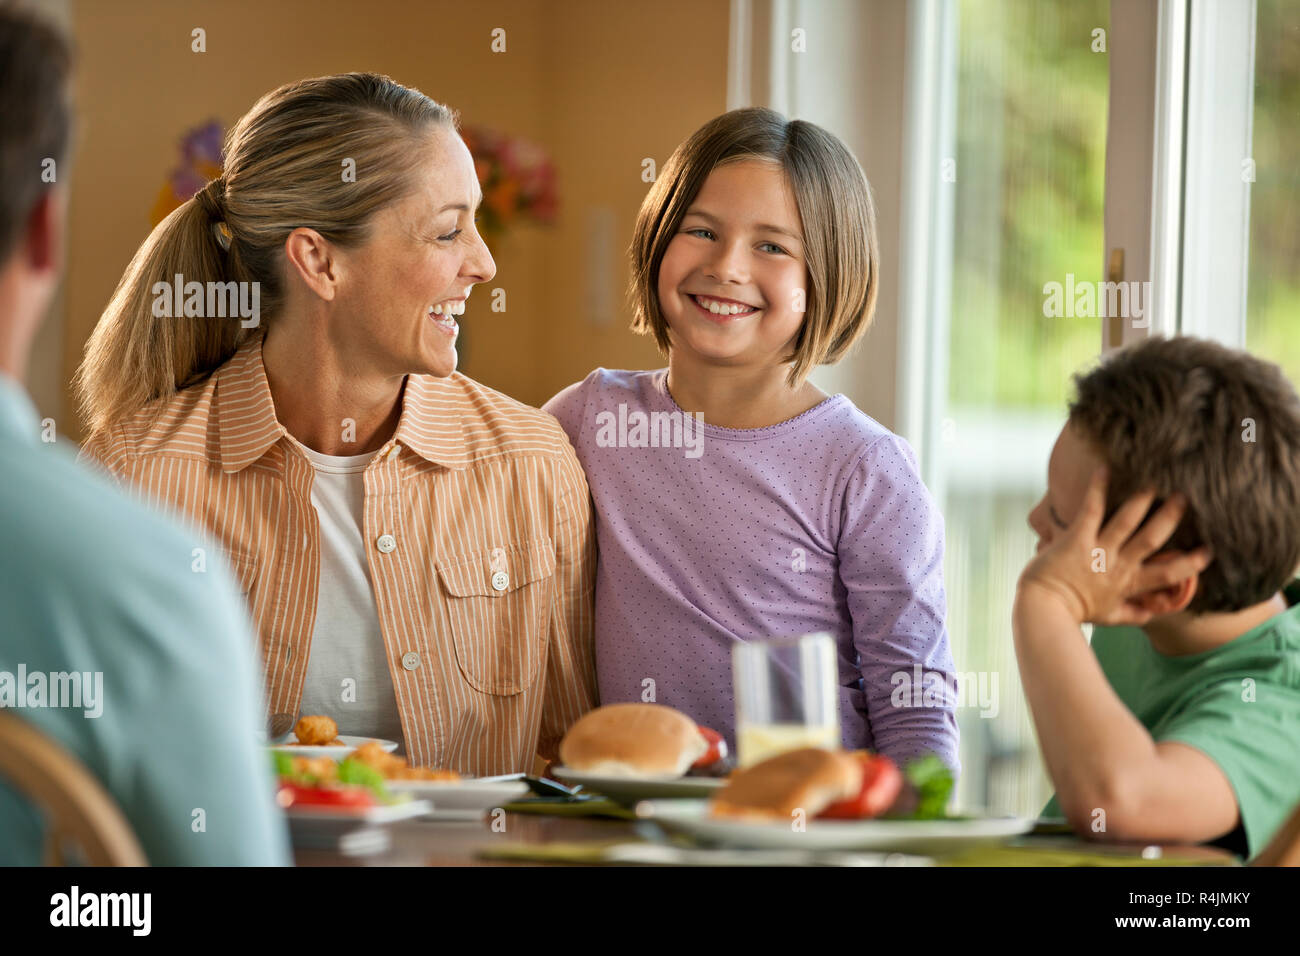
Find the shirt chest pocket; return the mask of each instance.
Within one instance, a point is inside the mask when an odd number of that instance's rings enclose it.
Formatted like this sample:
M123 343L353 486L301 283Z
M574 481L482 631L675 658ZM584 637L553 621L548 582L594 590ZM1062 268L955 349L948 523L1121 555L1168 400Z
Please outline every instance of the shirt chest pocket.
M437 564L437 573L443 588L458 666L468 683L479 691L496 695L515 695L536 682L544 660L552 601L555 566L554 546L549 538L536 538L525 542L447 558Z

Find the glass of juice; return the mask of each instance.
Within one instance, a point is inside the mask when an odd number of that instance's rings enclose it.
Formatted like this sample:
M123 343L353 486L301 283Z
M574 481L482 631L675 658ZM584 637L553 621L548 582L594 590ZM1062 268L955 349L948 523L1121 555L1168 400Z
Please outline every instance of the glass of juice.
M735 698L738 766L747 767L785 751L811 746L832 750L841 747L836 649L833 637L825 632L795 638L735 644L732 653Z

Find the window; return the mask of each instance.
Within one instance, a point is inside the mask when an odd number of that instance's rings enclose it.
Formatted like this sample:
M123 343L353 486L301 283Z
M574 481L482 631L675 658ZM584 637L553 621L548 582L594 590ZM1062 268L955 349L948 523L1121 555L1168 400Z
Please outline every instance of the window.
M1246 346L1251 352L1279 363L1293 382L1300 382L1300 8L1291 0L1256 0L1254 92L1251 156L1242 163L1242 176L1250 183L1249 264L1247 284Z
M951 89L954 154L939 157L939 189L950 189L951 293L932 310L933 348L943 350L930 371L943 379L930 394L927 476L946 518L949 631L965 704L959 711L963 769L957 803L1036 816L1051 793L1020 682L1010 625L1015 583L1036 542L1025 518L1045 488L1047 458L1064 419L1073 374L1095 362L1101 349L1101 322L1096 313L1076 310L1068 289L1101 280L1109 68L1103 37L1109 26L1108 1L1042 5L1032 0L964 0L956 6L955 39L947 45L956 67ZM1052 309L1044 288L1059 282L1065 307Z

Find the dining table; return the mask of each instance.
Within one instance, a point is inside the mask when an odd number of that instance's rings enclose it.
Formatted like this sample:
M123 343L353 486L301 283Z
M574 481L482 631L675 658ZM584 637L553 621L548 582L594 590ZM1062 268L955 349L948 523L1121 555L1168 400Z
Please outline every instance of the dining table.
M1235 866L1242 862L1234 854L1214 846L1099 843L1077 838L1058 821L1040 820L1024 835L938 857L847 850L840 852L802 852L698 846L674 837L651 820L638 818L634 810L602 800L599 806L575 807L542 799L521 801L477 815L447 818L433 816L394 823L384 827L387 847L352 851L343 846L295 847L293 855L298 866L421 866L726 865L852 865L1033 866Z

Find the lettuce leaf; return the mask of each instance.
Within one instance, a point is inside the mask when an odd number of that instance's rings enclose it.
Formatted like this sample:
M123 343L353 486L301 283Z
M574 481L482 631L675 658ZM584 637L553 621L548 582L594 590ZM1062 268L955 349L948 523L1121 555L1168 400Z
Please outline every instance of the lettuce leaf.
M337 778L339 783L360 785L368 788L380 799L386 801L390 798L385 786L385 780L381 773L370 766L360 761L345 758L339 765Z
M917 819L945 819L946 808L954 787L954 779L950 769L933 753L908 764L904 771L905 778L917 792L917 805L910 818Z
M293 777L293 761L292 756L284 752L271 750L273 766L273 771L276 777Z

